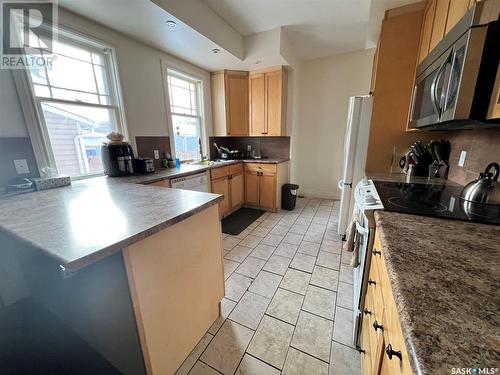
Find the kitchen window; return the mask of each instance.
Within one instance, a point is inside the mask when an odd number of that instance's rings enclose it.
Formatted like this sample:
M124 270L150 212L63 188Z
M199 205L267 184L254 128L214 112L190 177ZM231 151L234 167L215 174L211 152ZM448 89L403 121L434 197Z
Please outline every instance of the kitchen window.
M61 33L57 41L53 41L51 55L55 57L51 66L29 68L28 79L40 125L39 134L39 141L47 159L45 164L56 169L59 174L69 175L74 178L103 174L103 166L101 156L101 144L107 140L106 135L112 131L124 132L123 119L119 96L113 49L80 36ZM47 55L46 51L40 49L40 54Z
M170 103L171 123L171 133L173 136L173 151L177 158L183 161L190 160L201 160L201 147L203 135L202 128L203 119L202 114L201 81L168 68L167 73L168 94Z

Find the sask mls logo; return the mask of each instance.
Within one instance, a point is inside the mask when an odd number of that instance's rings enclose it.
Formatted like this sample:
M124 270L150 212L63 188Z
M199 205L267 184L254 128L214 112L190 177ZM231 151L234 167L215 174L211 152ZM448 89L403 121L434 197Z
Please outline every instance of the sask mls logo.
M51 64L52 58L52 43L56 33L55 31L57 11L57 7L54 1L24 1L20 0L16 1L1 0L1 29L2 33L1 44L1 62L0 67L9 69L14 68L21 68L35 66L45 66Z

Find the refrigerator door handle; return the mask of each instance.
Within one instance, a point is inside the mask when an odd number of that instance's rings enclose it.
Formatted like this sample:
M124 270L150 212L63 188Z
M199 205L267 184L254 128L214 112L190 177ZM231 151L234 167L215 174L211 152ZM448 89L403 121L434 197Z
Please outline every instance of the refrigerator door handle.
M343 190L344 184L344 180L342 179L340 180L339 180L338 184L338 188L341 190Z

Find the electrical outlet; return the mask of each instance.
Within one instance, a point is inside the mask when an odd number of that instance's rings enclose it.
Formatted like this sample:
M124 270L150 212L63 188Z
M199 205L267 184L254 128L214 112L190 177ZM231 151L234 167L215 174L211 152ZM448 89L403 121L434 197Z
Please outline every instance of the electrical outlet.
M460 156L458 163L458 166L463 167L464 167L465 162L466 158L467 152L462 150Z
M18 160L14 160L14 164L17 174L29 174L29 170L28 166L27 161L26 159L16 159Z
M160 158L159 154L159 150L154 150L154 159L158 159Z

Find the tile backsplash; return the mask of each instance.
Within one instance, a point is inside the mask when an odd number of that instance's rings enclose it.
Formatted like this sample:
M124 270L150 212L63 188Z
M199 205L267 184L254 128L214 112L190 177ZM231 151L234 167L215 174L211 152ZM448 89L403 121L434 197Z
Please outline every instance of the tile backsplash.
M4 187L10 180L16 177L21 177L30 178L39 177L39 173L32 146L30 139L27 137L0 137L0 188ZM29 174L17 175L13 161L17 159L26 159L28 164Z
M244 136L240 137L230 137L218 136L218 137L209 137L210 155L210 159L215 159L219 157L217 151L213 145L214 142L221 146L233 149L237 149L246 155L247 145L251 146L253 150L259 151L263 158L290 158L290 137L286 136L277 136L255 137Z
M448 139L450 140L451 150L449 163L450 167L448 178L452 181L463 185L477 178L480 172L483 172L486 166L491 162L495 162L500 163L500 128L485 128L483 129L474 129L449 132ZM459 167L458 163L460 156L462 150L467 152L464 167Z
M136 136L137 153L136 157L146 157L154 159L154 163L155 169L159 169L161 166L161 159L165 158L166 152L171 153L170 140L168 136ZM160 160L154 158L154 150L159 150L160 156Z

